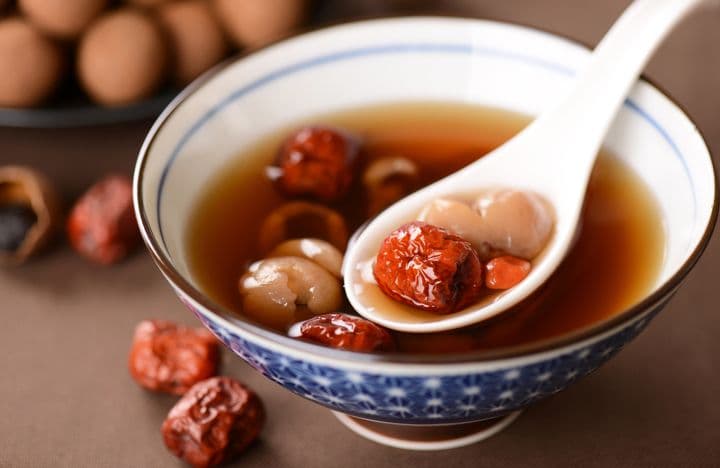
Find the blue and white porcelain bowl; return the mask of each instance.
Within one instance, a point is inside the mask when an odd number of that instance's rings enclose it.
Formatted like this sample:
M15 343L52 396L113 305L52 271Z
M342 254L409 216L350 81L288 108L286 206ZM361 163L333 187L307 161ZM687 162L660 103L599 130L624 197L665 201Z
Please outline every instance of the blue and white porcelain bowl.
M284 41L208 73L176 99L155 123L142 148L135 175L135 203L142 234L156 262L182 301L233 351L261 373L291 391L340 413L371 421L415 425L442 425L473 422L508 415L560 390L598 368L638 334L665 305L699 257L710 236L717 212L715 173L703 138L683 111L652 84L639 81L618 116L604 146L638 172L656 196L665 223L667 246L659 278L644 300L610 320L563 337L517 348L450 356L380 355L345 352L295 340L234 316L205 296L188 269L185 240L189 216L206 182L259 137L316 114L382 102L430 100L471 103L537 116L571 88L574 74L587 61L588 49L566 39L528 28L487 21L428 17L378 20L336 26ZM396 442L375 434L361 421L344 419L359 432L384 442L412 448L444 448L478 439L467 438L422 444Z

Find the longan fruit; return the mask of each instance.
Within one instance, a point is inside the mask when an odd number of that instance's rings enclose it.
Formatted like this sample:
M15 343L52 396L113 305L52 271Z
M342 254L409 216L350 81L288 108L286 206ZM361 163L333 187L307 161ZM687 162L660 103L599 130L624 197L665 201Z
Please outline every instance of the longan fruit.
M146 14L131 8L125 8L104 15L93 23L82 38L78 48L77 63L78 75L85 90L96 102L106 105L122 105L138 101L152 95L163 82L166 77L167 47L164 36L158 24Z
M108 0L18 0L18 5L21 11L30 21L47 34L60 39L72 39L78 37L82 32L107 6Z
M27 107L39 104L49 97L55 89L63 74L65 66L65 58L59 46L44 36L32 25L24 19L17 17L12 17L0 21L0 88L0 106L13 107Z
M186 84L217 63L224 57L228 49L228 45L219 24L209 3L205 0L186 0L166 4L158 8L157 13L159 21L166 31L172 55L171 73L178 84Z
M240 47L259 47L282 37L291 31L301 23L305 16L306 0L214 0L214 5L220 20L227 32Z

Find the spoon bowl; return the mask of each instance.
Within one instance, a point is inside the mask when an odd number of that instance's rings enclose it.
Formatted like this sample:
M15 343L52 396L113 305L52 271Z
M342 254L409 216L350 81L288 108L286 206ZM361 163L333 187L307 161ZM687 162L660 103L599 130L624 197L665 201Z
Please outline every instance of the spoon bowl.
M681 20L704 0L636 0L623 14L600 43L568 96L557 106L537 119L511 140L467 167L397 202L372 220L347 249L343 269L346 294L353 308L365 318L391 329L407 332L427 333L451 330L484 321L509 309L523 300L545 283L563 260L572 244L582 208L588 181L603 140L624 100L647 62L661 42ZM434 315L420 310L416 313L393 313L373 301L378 296L367 293L368 288L373 288L372 263L384 238L399 226L416 219L423 207L434 200L475 194L494 188L509 188L536 193L551 206L554 216L554 231L543 251L534 261L530 274L514 287L455 313L444 315Z

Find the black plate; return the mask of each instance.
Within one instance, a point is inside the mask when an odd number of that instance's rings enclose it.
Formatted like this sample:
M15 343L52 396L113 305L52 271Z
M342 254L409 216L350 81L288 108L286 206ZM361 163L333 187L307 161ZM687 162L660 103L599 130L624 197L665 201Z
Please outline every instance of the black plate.
M156 118L177 93L179 90L166 90L148 99L131 105L114 107L103 107L91 102L88 98L80 95L74 96L67 96L45 107L31 108L6 108L0 107L0 126L9 127L38 128L63 128L114 124Z
M33 128L64 128L105 125L155 119L180 90L167 88L147 100L126 106L118 107L105 107L99 106L86 97L74 79L68 78L61 86L57 97L43 107L31 108L10 108L0 107L0 127ZM342 2L333 2L329 0L315 0L309 12L307 28L314 28L323 24L332 24L341 20L364 18L401 13L415 13L428 2L417 0L412 3L406 1L403 9L383 0L349 0Z

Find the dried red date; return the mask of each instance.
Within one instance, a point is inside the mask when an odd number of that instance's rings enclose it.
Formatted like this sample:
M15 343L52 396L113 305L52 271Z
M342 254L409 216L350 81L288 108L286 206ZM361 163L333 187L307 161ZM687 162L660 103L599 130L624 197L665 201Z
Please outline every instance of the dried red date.
M389 351L394 349L393 338L387 330L363 318L338 313L317 316L303 322L300 328L301 337L331 347L360 352L383 351Z
M94 184L77 202L70 213L67 223L67 232L70 243L76 251L89 259L102 264L110 264L119 261L136 247L140 239L132 204L132 182L128 177L120 175L111 175Z
M353 175L353 169L360 147L355 139L337 130L325 127L306 127L291 135L282 146L277 157L276 166L271 168L268 172L271 178L275 178L278 186L285 194L292 196L309 196L325 201L334 201L345 195L351 186Z
M141 386L149 389L178 395L182 395L194 384L216 374L219 360L219 344L211 333L203 329L195 329L160 320L147 320L140 323L136 328L129 358L129 369L132 376Z
M374 267L374 275L381 290L394 300L435 313L442 314L450 313L469 305L477 299L483 287L482 274L482 265L477 254L470 243L442 228L421 222L413 222L400 227L384 240L376 259Z
M261 401L256 394L240 383L228 377L215 377L195 384L170 411L162 426L162 433L165 444L171 452L196 467L212 467L232 458L247 448L256 438L263 427L265 416L264 408Z

